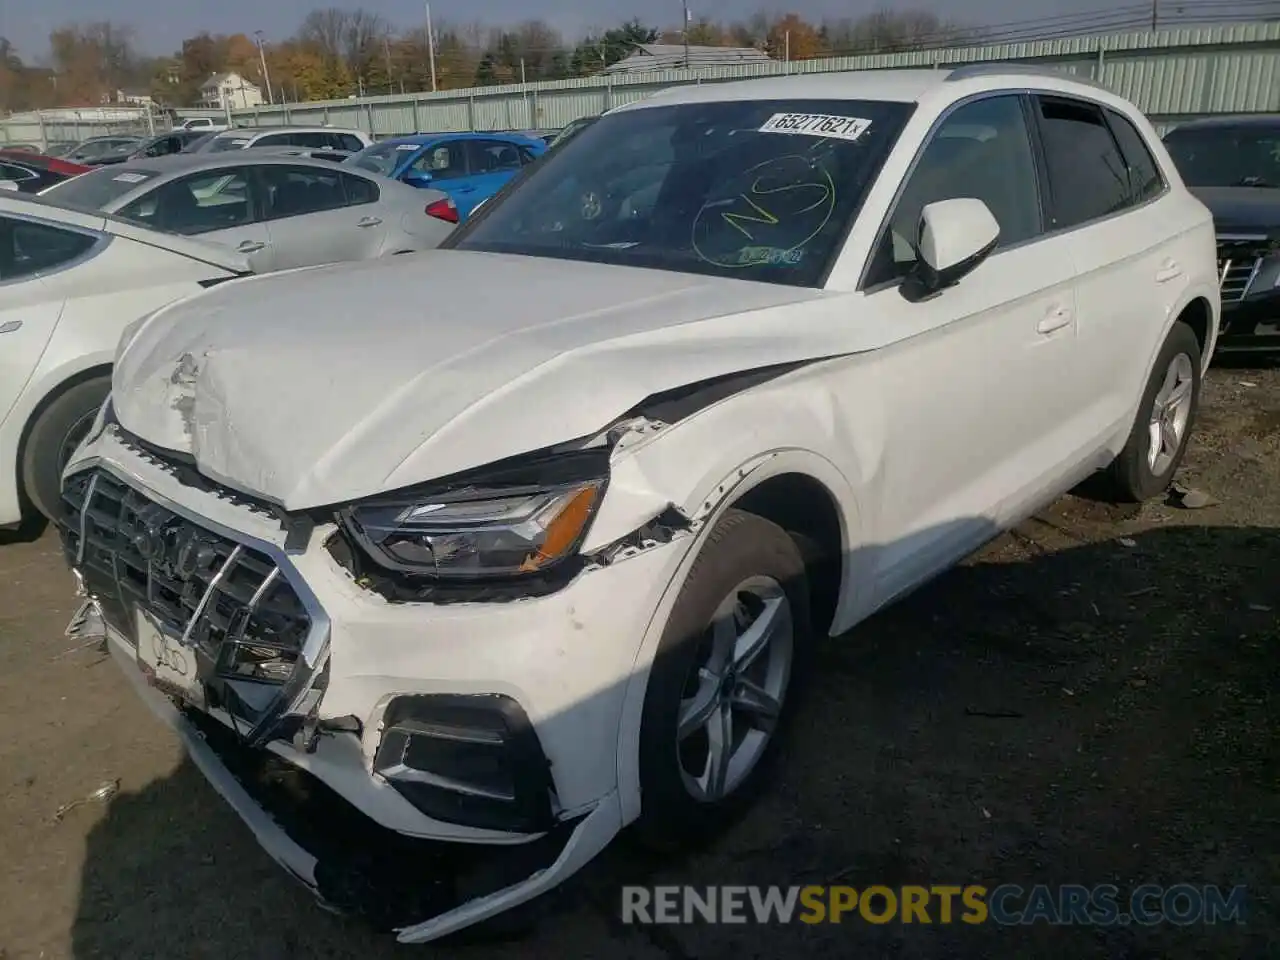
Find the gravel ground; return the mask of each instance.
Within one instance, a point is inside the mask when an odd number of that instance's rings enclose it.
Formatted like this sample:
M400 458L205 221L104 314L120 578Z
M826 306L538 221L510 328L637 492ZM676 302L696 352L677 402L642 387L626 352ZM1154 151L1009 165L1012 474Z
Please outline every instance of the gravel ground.
M1280 367L1216 367L1208 381L1198 432L1180 481L1220 501L1194 511L1171 503L1126 509L1068 496L918 594L825 649L774 788L750 814L704 850L677 861L653 862L620 841L558 899L536 930L516 943L440 944L434 955L485 960L492 957L735 958L789 956L966 957L1259 958L1280 956L1280 626ZM71 650L62 632L74 604L54 536L0 546L0 714L10 725L0 744L0 958L379 958L412 952L322 911L271 863L104 658L93 650ZM623 882L712 884L1113 883L1120 887L1183 882L1249 886L1248 924L1241 926L1075 928L918 925L627 927L618 923L618 887ZM123 787L110 805L83 805L55 822L58 807L116 777Z

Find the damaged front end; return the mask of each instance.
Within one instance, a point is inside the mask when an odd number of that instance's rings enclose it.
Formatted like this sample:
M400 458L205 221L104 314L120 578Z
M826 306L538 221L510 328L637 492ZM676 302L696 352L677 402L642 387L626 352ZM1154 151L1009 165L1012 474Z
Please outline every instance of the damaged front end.
M266 850L332 909L357 914L408 941L430 940L493 916L555 886L597 854L623 826L615 782L617 705L657 579L638 568L633 611L613 600L624 578L584 593L579 582L688 533L688 522L676 508L664 504L635 529L587 552L582 548L608 488L611 458L664 428L662 422L633 416L590 440L360 503L291 514L205 479L189 461L149 445L113 421L108 419L64 479L63 549L87 600L68 630L84 640L101 634L150 707L178 732L202 771L249 825ZM562 634L570 624L592 656L617 665L582 667L564 660L569 676L533 679L513 656L510 677L493 667L466 668L469 645L492 635L530 659L565 654ZM536 701L546 687L586 702L590 721L569 720L565 704L528 714L518 689L523 683ZM387 659L420 631L425 635L421 661ZM542 598L556 602L544 624L527 604ZM403 677L371 696L380 674ZM445 608L465 610L466 620L439 619ZM582 725L600 747L582 747Z

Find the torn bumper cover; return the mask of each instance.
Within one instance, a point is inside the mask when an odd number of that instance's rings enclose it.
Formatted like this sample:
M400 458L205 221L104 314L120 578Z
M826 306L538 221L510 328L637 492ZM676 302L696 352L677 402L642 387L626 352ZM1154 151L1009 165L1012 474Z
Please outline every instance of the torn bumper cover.
M408 943L432 940L507 910L556 886L594 857L624 825L617 791L622 707L641 639L687 545L680 541L656 545L605 567L589 567L554 595L492 603L393 603L355 583L324 546L331 531L317 527L304 549L286 551L278 521L232 498L191 488L108 430L85 450L65 481L64 549L89 599L70 629L83 638L100 633L144 699L182 738L193 760L249 826L267 852L334 909L364 915Z

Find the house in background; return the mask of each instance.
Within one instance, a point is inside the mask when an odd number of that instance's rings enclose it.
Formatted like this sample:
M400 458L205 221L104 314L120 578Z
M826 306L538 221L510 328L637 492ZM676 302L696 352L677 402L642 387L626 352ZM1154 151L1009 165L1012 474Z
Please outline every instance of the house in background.
M200 106L221 111L248 109L266 103L261 89L255 84L244 79L240 74L233 72L214 74L200 87Z
M145 107L151 107L157 105L149 90L137 88L135 89L117 89L114 93L114 97L109 102L123 105ZM108 101L104 97L104 103Z
M772 59L763 51L751 47L691 46L687 48L682 44L654 44L639 44L629 56L607 67L605 74L624 74L714 66L765 63Z

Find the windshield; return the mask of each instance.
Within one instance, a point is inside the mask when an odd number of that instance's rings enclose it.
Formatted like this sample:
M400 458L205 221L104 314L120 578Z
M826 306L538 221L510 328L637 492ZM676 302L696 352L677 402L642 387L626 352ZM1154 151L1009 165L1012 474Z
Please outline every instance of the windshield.
M1226 127L1174 130L1164 138L1164 144L1186 184L1192 187L1261 187L1280 188L1280 127L1259 126Z
M344 163L378 174L389 177L393 175L401 160L421 148L419 143L407 143L383 142L366 148L346 159Z
M714 275L800 286L819 286L884 159L913 108L911 104L846 100L838 101L732 101L634 108L602 117L528 169L528 178L447 239L446 248L571 259Z
M201 152L220 152L243 149L249 144L250 137L242 133L237 135L229 136L222 135L214 137L203 147Z
M49 201L59 206L95 212L100 211L117 199L158 175L158 171L133 167L112 166L92 170L62 182L48 189L46 196Z

